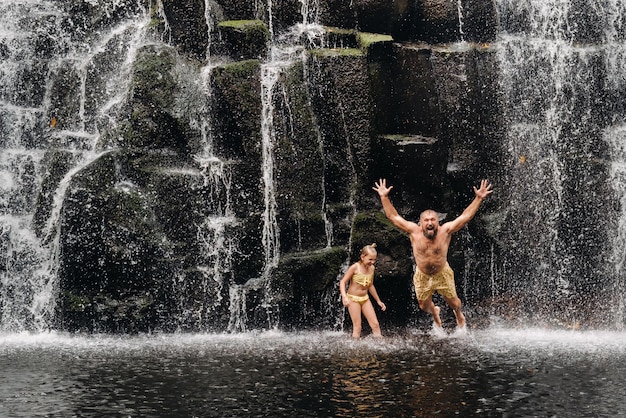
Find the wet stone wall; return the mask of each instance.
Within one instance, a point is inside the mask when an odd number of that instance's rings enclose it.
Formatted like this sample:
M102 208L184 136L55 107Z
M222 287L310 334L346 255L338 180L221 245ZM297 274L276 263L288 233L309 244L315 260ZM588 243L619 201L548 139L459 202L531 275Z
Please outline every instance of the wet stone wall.
M55 211L55 197L63 189L58 222L58 298L54 325L69 330L132 332L151 330L236 330L277 326L287 328L336 327L341 314L337 285L346 264L355 261L362 245L378 242L377 286L391 310L379 319L387 326L401 326L427 319L418 313L411 289L412 262L407 238L390 226L381 214L378 197L371 188L375 180L386 177L393 186L392 200L403 216L414 220L422 209L431 207L453 218L473 200L472 186L496 170L501 131L494 48L496 14L492 1L319 1L306 5L296 0L267 3L260 1L179 1L140 2L133 16L112 5L110 10L67 5L68 19L85 32L82 42L101 42L96 33L128 24L128 31L100 44L103 52L88 65L87 84L73 65L58 66L49 113L65 129L73 117L86 125L97 141L83 144L80 154L58 144L50 145L37 198L36 223L41 231ZM490 201L451 249L451 263L460 278L459 291L467 302L480 301L491 289L484 283L488 266L467 259L481 259L492 247L481 213L490 214ZM110 69L128 65L125 88L111 101ZM66 141L83 137L69 132L61 136ZM75 98L82 95L88 98L87 107Z

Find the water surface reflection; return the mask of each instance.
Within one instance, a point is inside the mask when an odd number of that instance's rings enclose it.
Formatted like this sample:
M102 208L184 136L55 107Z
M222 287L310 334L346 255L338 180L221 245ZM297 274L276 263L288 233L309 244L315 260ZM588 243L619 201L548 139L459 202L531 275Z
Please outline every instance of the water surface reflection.
M522 330L492 328L473 331L465 336L440 338L416 331L377 340L352 341L346 333L328 332L289 333L267 332L227 335L213 334L136 336L130 337L65 335L52 333L35 335L17 334L0 335L0 416L16 417L49 416L184 416L213 417L236 416L372 416L614 416L626 414L626 404L622 400L626 384L626 332Z

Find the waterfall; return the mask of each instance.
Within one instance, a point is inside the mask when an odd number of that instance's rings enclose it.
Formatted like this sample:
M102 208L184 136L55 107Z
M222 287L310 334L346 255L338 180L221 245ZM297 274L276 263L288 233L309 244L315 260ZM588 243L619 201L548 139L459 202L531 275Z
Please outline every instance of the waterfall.
M205 10L204 16L207 26L208 40L206 50L206 58L209 63L211 60L211 40L212 36L211 35L214 29L214 24L213 19L211 14L212 12L212 0L205 0L204 4Z
M558 304L564 317L592 316L591 309L577 310L567 306L572 301L585 302L595 294L609 293L623 302L620 292L615 293L616 275L621 277L622 220L613 240L615 219L625 217L611 210L612 193L622 197L623 179L619 168L623 150L621 128L626 113L619 103L624 90L623 76L626 67L623 58L626 48L622 35L623 5L619 2L594 1L584 5L568 0L528 0L524 1L498 0L500 27L497 52L500 65L500 84L503 94L508 174L502 185L508 195L507 222L500 235L505 255L494 288L504 291L526 286L525 291L531 293L539 313L553 308L545 305ZM614 193L605 184L612 184ZM618 280L623 288L623 277Z
M268 26L271 38L272 39L274 38L274 34L273 15L273 1L271 0L267 0L267 8L268 22Z
M167 20L163 5L162 0L156 0L156 11L158 15L164 23L164 28L160 38L162 42L167 43L171 43L172 39L172 35L170 26Z
M626 116L621 108L622 112L614 116L612 123L604 131L604 138L609 146L609 155L611 163L609 180L616 197L618 211L617 220L610 235L612 251L609 256L609 263L613 266L616 279L611 292L614 305L612 322L619 328L623 328L626 321L626 301L623 296L626 289L626 272L624 268L626 264L626 124ZM623 32L626 22L626 5L623 1L614 0L603 3L607 21L604 34L606 45L605 62L607 73L608 86L615 97L622 97L626 89L626 39Z
M242 313L246 313L246 292L263 290L263 299L260 307L266 312L268 328L275 328L278 324L278 313L273 293L269 286L271 273L278 265L280 254L280 232L277 219L275 156L276 134L274 124L275 102L280 96L279 85L281 76L285 70L293 66L297 61L304 59L305 46L301 44L303 37L310 40L321 35L322 31L319 25L307 23L310 16L309 1L301 0L302 5L301 9L303 23L297 24L285 33L275 38L272 22L272 1L267 2L271 43L267 62L261 63L261 143L262 159L261 176L264 202L262 240L264 255L264 265L260 277L252 279L243 285L232 285L230 291L230 317L228 329L232 331L246 331L246 318L241 318Z
M533 242L524 248L537 248L529 259L535 261L534 269L530 269L529 278L534 289L550 289L554 292L567 293L569 286L567 274L570 256L561 246L559 224L564 211L563 182L564 154L567 150L566 138L562 138L562 131L567 124L575 123L566 90L584 88L584 83L591 75L588 68L576 66L578 59L585 59L585 51L573 45L566 20L568 1L546 3L539 1L530 1L526 3L499 1L500 16L504 31L500 36L499 59L501 63L501 81L506 99L505 117L509 125L507 138L509 158L514 174L508 180L510 189L520 198L515 200L511 209L511 218L520 221L513 227L526 230L525 236ZM507 16L522 9L529 21L528 33L507 32ZM547 282L551 282L552 286L543 286Z
M302 21L302 25L306 27L310 24L316 25L319 20L319 14L320 10L319 0L299 0L301 3L301 14L303 18Z
M517 268L525 258L534 264L526 272L518 275L523 282L529 281L533 292L546 292L567 293L569 284L565 266L568 261L568 253L561 253L559 234L559 220L563 212L562 143L559 138L563 123L568 117L567 103L563 101L563 86L570 81L569 69L572 55L576 53L568 39L563 39L564 33L551 33L555 28L548 24L546 28L539 21L544 15L537 10L528 10L533 30L528 38L521 34L504 32L500 35L499 58L501 65L501 82L505 96L505 115L508 126L506 142L513 173L506 179L512 195L517 195L510 208L510 217L513 222L509 247L516 245L521 240L518 251L509 250L514 254L510 258L519 257L519 261L511 263L511 268ZM499 4L501 19L505 19L511 8L516 5L502 0ZM546 4L544 12L551 12L552 8ZM544 92L547 88L553 91L548 97ZM537 80L528 80L530 71ZM503 276L513 275L508 271L504 271ZM513 288L518 280L510 280ZM524 230L527 234L519 234L519 230ZM557 19L555 27L561 27Z
M206 50L206 63L199 72L188 70L184 64L178 64L177 72L188 84L186 97L180 100L179 114L188 114L190 127L199 137L200 148L193 156L202 177L207 215L202 222L196 225L196 241L200 244L201 254L195 267L200 278L190 277L180 274L173 277L173 287L180 296L178 300L179 315L176 319L180 327L203 328L211 328L218 311L225 305L229 306L231 318L242 316L241 308L245 312L245 298L242 302L232 296L237 286L233 284L232 272L233 256L238 249L232 231L237 223L232 206L232 176L231 163L219 157L215 150L213 124L211 113L213 104L212 75L215 68L224 64L210 55L211 41L215 27L212 14L212 1L206 0L204 4L204 17L207 29L208 43ZM164 13L160 12L166 27L169 27ZM223 300L229 290L231 295L229 301ZM237 323L245 323L245 319L237 319Z
M130 112L141 112L130 91L135 73L152 64L149 51L170 53L176 47L164 45L181 36L176 26L167 21L168 4L158 0L152 3L155 10L145 11L138 2L99 2L83 14L72 12L73 3L64 11L57 3L14 0L0 3L1 51L0 128L2 132L0 163L0 278L1 330L41 330L51 327L57 305L66 296L59 294L61 262L71 252L61 250L64 241L59 239L60 222L65 212L66 194L87 167L94 167L109 152L119 180L114 188L118 191L141 194L142 209L151 210L138 180L126 178L124 162L117 160L119 153L111 144L123 144ZM256 309L265 313L270 327L277 325L278 305L270 288L270 277L280 258L280 234L277 217L275 158L275 102L285 99L281 78L287 69L301 63L305 57L306 43L321 38L322 27L313 23L319 17L319 2L300 0L302 20L286 33L274 34L272 1L266 2L271 38L270 52L261 69L262 120L260 124L262 163L259 169L265 207L262 216L261 250L265 256L258 276L243 284L235 283L233 256L238 253L237 221L233 208L233 168L238 162L220 158L213 142L213 70L224 63L211 56L211 35L215 36L214 13L215 1L205 0L204 19L209 33L205 65L200 68L185 58L169 61L162 74L171 78L180 91L166 110L173 119L189 121L189 125L171 131L175 141L189 141L190 155L172 157L181 166L165 166L170 160L151 168L149 175L172 181L193 182L205 206L201 211L204 218L190 223L194 254L168 258L173 253L164 250L162 258L169 262L162 293L172 292L171 299L156 308L174 329L210 328L217 319L229 314L228 331L245 331L249 320L260 323L249 311ZM326 196L322 177L323 196L320 209L326 227L327 247L332 245L332 226L326 215ZM50 158L58 158L65 163L51 180ZM159 235L164 248L171 244L167 232ZM147 46L143 60L138 66L136 60L138 51ZM134 266L138 262L132 253L127 261ZM158 144L157 151L167 153L172 151ZM320 152L323 156L323 139L318 135ZM255 2L256 13L261 14L259 10L261 2ZM80 272L75 275L77 283L82 279ZM36 202L43 195L48 202ZM47 44L45 51L36 49Z
M240 332L247 331L247 315L246 292L243 286L231 286L229 290L229 304L231 312L227 329L231 332Z
M274 162L274 147L276 139L274 128L274 105L277 83L284 70L294 65L297 60L304 60L305 54L305 45L301 45L302 37L309 39L321 36L321 29L320 25L306 23L309 16L308 1L302 0L303 23L296 25L273 42L270 49L268 62L262 64L262 73L261 77L262 119L261 123L263 162L262 173L265 207L263 218L264 223L262 239L265 251L265 263L264 276L268 275L272 268L276 267L280 253L279 242L279 232L276 217L276 207Z
M320 9L319 0L300 0L301 6L302 23L298 30L299 36L305 35L309 46L314 46L319 41L323 43L321 28L318 24ZM326 159L322 158L321 164L322 164L321 188L322 192L321 211L323 221L325 226L326 238L326 247L331 248L333 241L333 226L331 221L328 216L326 207L327 201L325 180L326 168ZM324 143L318 128L316 135L319 147L320 155L325 156ZM308 80L309 76L307 66L303 65L304 76L304 80ZM309 106L311 104L309 97Z
M243 285L232 283L229 287L229 320L227 328L228 332L243 332L248 330L247 301L247 295L249 291L256 291L261 286L265 287L265 300L263 304L268 316L267 322L271 328L276 325L277 321L271 317L271 304L267 302L270 298L270 292L266 285L270 272L278 264L279 250L279 234L276 216L277 208L275 191L274 158L273 152L274 142L272 92L274 84L278 76L278 70L262 65L261 96L262 105L261 126L262 141L261 145L262 155L261 180L263 185L264 210L263 215L262 243L264 254L264 266L260 278L253 278Z
M0 74L0 95L1 137L0 176L2 180L0 202L0 257L2 261L0 292L0 329L15 331L48 329L54 314L57 288L57 222L64 191L72 175L96 158L100 130L110 128L116 119L115 113L128 89L128 64L133 58L139 40L143 38L147 20L128 19L109 31L103 31L101 38L88 47L76 39L64 23L68 18L56 3L13 0L0 3L0 40L4 48ZM72 166L53 195L51 209L39 237L35 225L35 197L42 186L42 174L48 147L53 147L66 155ZM75 93L75 103L61 109L54 96L60 77L74 74L76 85L70 87ZM94 67L99 67L102 85L92 86ZM44 44L49 45L44 53L37 47ZM114 60L118 65L108 66ZM101 95L93 92L100 89Z
M273 123L274 108L273 101L274 88L283 67L291 63L287 61L272 61L271 63L263 64L261 77L262 113L261 129L262 135L262 174L265 208L263 214L263 224L262 239L265 255L265 264L263 274L265 278L277 264L279 255L279 232L276 217L277 206L276 201L275 180L274 165L275 167L274 153L275 135Z
M49 309L46 301L51 299L53 281L47 272L48 250L42 244L31 227L34 196L41 179L38 173L44 154L41 144L34 144L36 135L32 135L32 131L42 132L54 128L55 120L45 121L45 107L44 103L45 85L26 87L21 74L36 74L37 58L30 44L27 29L16 24L24 11L42 16L40 25L48 19L56 23L62 19L52 3L31 4L20 2L4 2L0 7L0 37L5 45L13 45L12 49L7 50L0 64L0 112L3 122L0 126L2 139L0 157L0 258L2 265L0 269L0 326L2 330L21 330L33 327L39 329L45 326Z
M624 268L626 261L626 120L618 126L614 126L605 130L605 139L609 143L612 165L611 163L610 180L617 196L619 206L622 210L619 216L612 244L613 250L609 258L615 269L616 280L612 290L614 297L614 323L619 326L624 323L625 313L625 302L623 296L626 289L626 272Z

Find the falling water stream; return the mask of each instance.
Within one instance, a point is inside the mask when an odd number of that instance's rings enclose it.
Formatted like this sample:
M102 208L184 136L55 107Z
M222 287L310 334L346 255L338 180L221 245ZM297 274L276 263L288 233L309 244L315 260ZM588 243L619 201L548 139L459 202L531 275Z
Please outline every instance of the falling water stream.
M261 176L263 187L264 204L262 238L264 253L264 267L260 277L252 279L242 286L235 286L230 290L231 300L231 318L228 330L241 331L247 330L245 319L236 316L245 313L247 289L257 290L261 287L264 291L264 298L262 305L267 314L267 323L269 328L275 328L278 324L277 305L273 299L273 294L269 286L272 272L278 265L280 254L280 231L278 226L277 215L275 159L275 150L277 139L274 125L275 105L276 100L281 100L280 87L280 77L287 70L305 59L305 49L307 45L303 45L303 40L311 41L316 38L320 38L323 32L321 26L308 22L316 8L307 1L301 0L302 23L297 24L284 34L274 37L270 18L270 31L272 38L267 61L261 65L261 96L262 112L261 116L262 158ZM273 16L271 0L268 4L268 15ZM327 235L333 234L331 230L327 227ZM321 209L325 220L325 207Z
M616 225L612 234L611 245L612 250L609 259L609 264L615 268L613 272L615 279L611 292L614 296L614 316L613 321L616 327L621 327L626 317L626 300L622 296L626 290L626 272L624 268L626 260L626 211L623 210L626 206L626 117L623 113L614 117L611 125L606 128L603 133L603 138L608 144L610 165L610 184L615 193L621 209L617 217ZM626 4L618 1L610 1L605 4L608 16L605 35L607 47L605 58L605 63L607 70L608 87L614 92L623 92L626 88L626 78L624 70L626 63L626 40L621 31L625 24L624 20L626 16Z

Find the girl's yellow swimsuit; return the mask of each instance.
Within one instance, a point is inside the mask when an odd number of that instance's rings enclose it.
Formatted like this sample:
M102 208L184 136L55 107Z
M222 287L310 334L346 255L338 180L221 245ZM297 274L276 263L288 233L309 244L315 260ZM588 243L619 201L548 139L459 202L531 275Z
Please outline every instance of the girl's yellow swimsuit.
M365 274L367 273L356 273L351 277L353 281L363 286L363 287L367 287L371 285L373 280L373 273ZM362 305L369 299L369 295L367 294L363 296L358 296L347 293L347 297L352 301L358 303Z
M367 287L372 284L373 278L374 273L365 274L367 273L356 273L352 276L352 280L357 283L363 286L363 287Z

